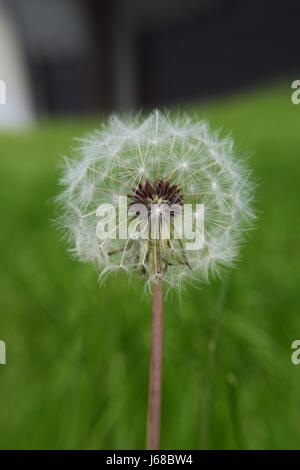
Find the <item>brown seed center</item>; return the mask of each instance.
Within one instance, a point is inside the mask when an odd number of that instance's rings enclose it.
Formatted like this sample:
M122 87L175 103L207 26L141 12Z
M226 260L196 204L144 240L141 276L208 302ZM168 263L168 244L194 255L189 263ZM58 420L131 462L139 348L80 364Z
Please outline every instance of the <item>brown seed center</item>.
M152 184L148 179L144 183L140 183L137 187L132 189L132 193L127 196L132 200L132 204L143 204L150 210L152 204L166 204L170 206L175 205L183 205L184 200L179 188L176 184L171 184L170 181L164 181L163 179L157 180Z

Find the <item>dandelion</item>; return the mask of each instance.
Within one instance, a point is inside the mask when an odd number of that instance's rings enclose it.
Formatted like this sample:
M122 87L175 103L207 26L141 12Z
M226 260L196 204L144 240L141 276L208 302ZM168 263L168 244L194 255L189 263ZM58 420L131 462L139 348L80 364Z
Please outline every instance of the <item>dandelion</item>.
M159 448L162 342L163 284L169 290L179 290L189 282L208 282L212 277L221 276L224 269L233 266L241 245L254 217L252 205L254 191L250 173L244 161L236 158L231 137L221 138L218 133L212 132L206 122L193 122L186 116L177 118L155 111L143 120L141 116L132 116L122 119L114 115L99 130L80 140L76 151L78 157L72 160L66 159L61 183L64 189L58 200L63 209L58 222L64 229L72 252L79 260L93 262L99 270L101 280L113 272L120 271L140 275L145 281L145 286L153 292L152 323L152 340L148 426L148 448ZM186 233L183 222L190 215L190 230ZM121 206L120 202L125 196L128 201L127 209ZM201 243L196 244L191 244L191 238Z

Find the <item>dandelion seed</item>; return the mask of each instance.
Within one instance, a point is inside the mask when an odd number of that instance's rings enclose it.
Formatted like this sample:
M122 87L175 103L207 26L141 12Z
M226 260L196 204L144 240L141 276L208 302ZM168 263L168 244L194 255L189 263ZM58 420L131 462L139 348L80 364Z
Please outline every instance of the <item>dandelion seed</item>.
M78 258L95 262L102 273L114 272L123 264L129 272L140 273L149 287L159 279L171 289L180 289L184 282L191 280L207 281L216 271L220 272L227 267L231 267L236 257L245 232L254 216L252 207L253 189L249 171L243 162L233 156L233 141L229 136L222 140L217 133L212 133L205 122L193 122L187 117L172 119L169 115L153 112L146 120L132 116L123 120L114 115L105 126L80 142L77 160L67 160L61 183L65 191L58 197L64 209L60 222L68 232L68 240L74 245L70 248ZM175 240L171 240L176 249L176 262L175 264L170 243L148 243L146 256L144 245L138 240L126 247L126 255L121 263L126 240L106 241L101 257L91 245L90 240L96 236L97 218L88 217L89 221L80 231L80 244L75 237L75 227L81 224L81 218L94 211L101 203L110 202L117 206L119 195L130 196L136 192L135 202L145 202L143 198L158 205L157 213L161 213L163 204L171 205L179 195L181 203L185 200L192 204L203 203L205 207L204 240L217 240L211 248L212 263L207 263L202 256L198 256L192 251L185 251L185 240L180 244ZM138 197L141 186L147 192L142 198ZM142 270L138 259L144 259ZM95 238L94 242L100 246L101 242ZM223 242L222 250L216 249ZM154 271L154 263L159 264ZM185 276L176 275L185 272Z

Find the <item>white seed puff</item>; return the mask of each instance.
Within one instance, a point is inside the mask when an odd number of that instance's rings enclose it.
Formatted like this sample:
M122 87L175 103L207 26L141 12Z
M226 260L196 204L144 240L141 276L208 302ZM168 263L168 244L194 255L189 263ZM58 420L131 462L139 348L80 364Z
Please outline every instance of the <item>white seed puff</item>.
M211 276L221 275L223 268L232 266L238 255L240 245L254 217L253 207L254 187L249 170L243 160L236 158L232 137L220 138L218 133L212 132L205 121L194 122L186 116L174 117L170 114L154 111L145 119L140 115L132 115L122 118L114 115L99 129L79 141L73 159L65 159L63 174L60 181L64 191L57 198L61 208L61 215L58 220L59 225L64 229L71 251L78 259L95 263L99 269L101 279L110 272L122 270L144 276L147 287L158 279L162 279L170 288L180 288L185 281L196 280L207 282ZM153 239L149 229L145 238L112 239L100 240L96 232L99 219L95 213L101 204L112 204L115 208L118 226L119 196L128 196L128 204L141 203L169 204L173 202L184 204L204 204L203 247L197 250L187 250L185 234L181 240L174 238L174 216L171 222L171 235L162 241L160 234L163 229L164 215L160 213L158 220L158 239ZM128 224L134 219L129 209ZM197 218L195 210L192 217Z

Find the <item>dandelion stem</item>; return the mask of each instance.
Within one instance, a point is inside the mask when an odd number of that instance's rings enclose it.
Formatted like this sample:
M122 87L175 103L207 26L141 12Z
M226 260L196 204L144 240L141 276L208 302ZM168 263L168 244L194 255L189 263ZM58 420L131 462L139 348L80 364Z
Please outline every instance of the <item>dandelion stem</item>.
M147 450L159 450L160 446L160 430L161 408L161 393L162 371L162 351L163 329L163 293L162 282L160 281L154 284L153 291L152 316L152 330L151 353L150 376L149 392L148 415L147 440Z

